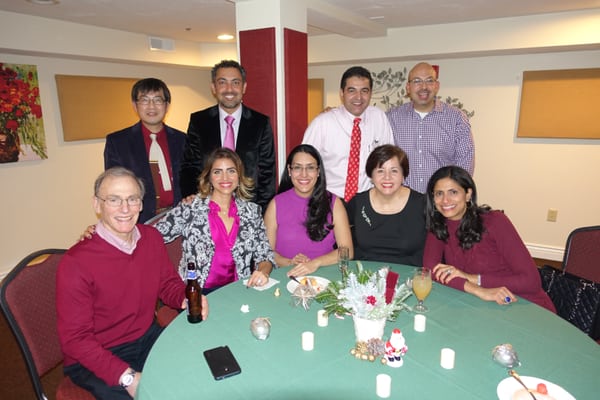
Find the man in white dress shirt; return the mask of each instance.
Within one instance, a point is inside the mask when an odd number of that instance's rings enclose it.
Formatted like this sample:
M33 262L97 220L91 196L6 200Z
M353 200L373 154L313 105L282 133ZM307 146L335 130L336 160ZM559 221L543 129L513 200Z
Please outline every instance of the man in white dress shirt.
M394 143L392 131L385 113L380 109L370 105L373 83L370 71L357 65L345 71L341 79L340 94L342 105L327 112L323 112L314 119L308 127L304 135L303 143L313 145L321 153L325 170L328 190L343 199L345 190L352 134L355 118L360 118L359 126L361 139L358 175L358 193L367 190L373 186L365 171L365 165L369 154L377 146Z

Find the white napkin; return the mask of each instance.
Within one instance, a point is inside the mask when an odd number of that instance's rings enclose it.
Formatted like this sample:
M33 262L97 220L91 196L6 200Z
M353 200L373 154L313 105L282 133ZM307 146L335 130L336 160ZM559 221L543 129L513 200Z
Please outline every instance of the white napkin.
M263 291L268 289L279 283L279 281L272 278L269 278L269 280L267 284L262 286L255 286L251 288L258 290L259 291ZM247 283L249 279L245 279L247 280L243 280L243 285L247 286Z

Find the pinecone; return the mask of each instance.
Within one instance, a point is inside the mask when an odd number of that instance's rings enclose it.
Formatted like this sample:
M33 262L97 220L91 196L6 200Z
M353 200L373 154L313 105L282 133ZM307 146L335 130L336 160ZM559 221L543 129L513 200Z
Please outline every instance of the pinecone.
M378 356L385 354L385 343L380 339L374 338L367 341L367 350L368 354L372 355L377 357Z

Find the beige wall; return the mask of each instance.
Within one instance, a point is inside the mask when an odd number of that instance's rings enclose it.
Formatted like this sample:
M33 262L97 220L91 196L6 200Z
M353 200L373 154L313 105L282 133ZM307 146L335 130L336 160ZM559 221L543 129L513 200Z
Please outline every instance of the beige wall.
M472 121L476 145L476 177L482 201L506 210L534 255L560 259L567 233L576 226L600 224L600 213L595 205L599 197L600 141L529 140L515 139L520 77L523 70L598 67L600 60L600 9L588 11L459 24L452 24L391 30L386 38L352 40L333 35L309 38L309 78L325 78L326 104L338 104L338 87L341 74L351 64L362 64L371 69L410 67L417 60L431 60L441 66L441 95L457 97L477 113ZM84 227L96 220L91 207L92 182L102 169L103 140L63 143L54 74L63 74L126 77L156 76L166 81L173 93L173 103L166 123L185 131L190 113L214 103L208 88L209 74L206 68L223 58L237 58L235 45L206 45L175 41L176 52L149 52L146 36L142 35L26 16L0 11L0 62L35 64L38 69L49 159L40 161L0 165L0 180L3 186L0 204L2 215L0 230L0 276L10 270L22 257L35 250L50 247L68 247L76 240ZM545 222L546 209L558 208L558 222ZM564 101L577 101L577 97L565 92Z

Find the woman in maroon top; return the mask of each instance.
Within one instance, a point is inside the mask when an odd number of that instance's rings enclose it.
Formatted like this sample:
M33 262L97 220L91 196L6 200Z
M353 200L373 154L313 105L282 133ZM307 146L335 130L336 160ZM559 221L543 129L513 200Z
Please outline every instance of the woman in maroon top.
M424 252L423 267L432 269L434 278L441 283L472 294L486 301L494 301L502 306L517 301L516 296L520 296L551 311L556 312L553 303L542 288L538 271L527 249L513 225L503 212L491 210L490 206L478 206L475 183L466 170L456 166L447 166L437 170L430 179L427 189L426 221L428 232Z

